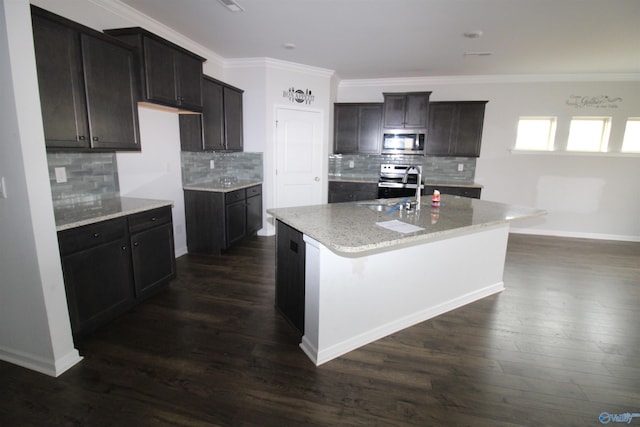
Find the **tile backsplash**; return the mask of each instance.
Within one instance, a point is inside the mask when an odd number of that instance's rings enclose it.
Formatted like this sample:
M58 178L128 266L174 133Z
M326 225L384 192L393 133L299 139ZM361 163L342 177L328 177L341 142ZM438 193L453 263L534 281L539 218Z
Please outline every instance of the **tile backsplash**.
M329 179L335 179L373 181L377 181L382 163L421 165L425 182L432 182L458 184L473 184L475 178L476 158L460 157L444 157L405 155L350 155L330 154L329 159ZM463 171L457 170L461 163Z
M240 180L263 181L263 153L237 152L229 153L207 152L181 152L182 174L183 185L192 184L199 184L219 181L222 177L234 177ZM215 167L211 170L211 163L212 159Z
M62 152L58 153L47 153L47 160L54 208L74 204L92 204L102 199L116 197L119 192L118 175L115 153L79 153ZM60 183L56 182L55 168L63 168L68 182Z

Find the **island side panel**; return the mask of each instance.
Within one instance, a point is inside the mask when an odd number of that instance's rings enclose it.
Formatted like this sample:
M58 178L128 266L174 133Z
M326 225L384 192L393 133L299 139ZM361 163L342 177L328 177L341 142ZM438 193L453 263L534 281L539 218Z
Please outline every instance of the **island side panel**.
M496 226L484 227L464 235L361 257L343 257L305 235L307 244L306 267L305 329L301 347L315 364L319 365L364 345L410 326L498 292L504 289L503 276L509 225L501 224Z

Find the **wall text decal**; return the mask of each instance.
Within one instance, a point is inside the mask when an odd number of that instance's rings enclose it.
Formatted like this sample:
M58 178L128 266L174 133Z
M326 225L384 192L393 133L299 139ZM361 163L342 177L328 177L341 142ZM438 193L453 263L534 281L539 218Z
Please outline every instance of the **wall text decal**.
M566 102L567 105L577 108L618 108L618 103L621 103L623 99L620 97L612 97L605 95L594 96L590 96L570 95Z
M296 90L293 86L287 90L283 92L283 97L288 98L290 102L303 103L310 104L314 101L314 97L310 89L304 90L298 89Z

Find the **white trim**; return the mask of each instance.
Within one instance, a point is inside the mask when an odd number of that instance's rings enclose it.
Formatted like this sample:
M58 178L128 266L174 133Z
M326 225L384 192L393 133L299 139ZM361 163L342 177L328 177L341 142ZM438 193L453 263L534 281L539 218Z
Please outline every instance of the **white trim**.
M42 373L53 377L57 377L78 363L83 359L76 349L61 357L52 362L48 358L46 359L39 356L9 349L5 347L0 347L0 359L16 365Z
M204 57L210 62L217 63L221 68L224 63L224 58L208 48L198 43L169 27L119 0L87 0L90 2L128 21L134 22L139 26L168 40L192 52Z
M528 150L510 149L509 152L514 155L540 155L563 156L592 157L626 158L640 158L640 153L630 152L594 152L572 151L537 150Z
M523 83L564 82L593 82L632 81L640 81L640 74L636 73L628 73L626 74L571 74L527 75L492 75L460 76L433 76L401 78L361 79L341 80L338 85L339 88L350 87L379 87L429 85L445 85L478 84Z
M331 78L335 73L333 70L280 60L267 57L258 57L254 58L237 58L224 60L224 66L226 69L241 68L270 68L316 76L320 77Z
M576 232L556 230L549 230L526 228L518 228L512 227L510 231L511 233L518 234L534 235L558 237L587 239L620 241L635 242L640 242L640 236L607 234L601 233L594 233Z

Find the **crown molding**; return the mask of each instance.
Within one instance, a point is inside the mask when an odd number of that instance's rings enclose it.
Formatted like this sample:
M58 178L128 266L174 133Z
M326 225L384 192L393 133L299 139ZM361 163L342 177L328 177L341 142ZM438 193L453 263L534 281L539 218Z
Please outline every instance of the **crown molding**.
M224 62L224 67L227 69L240 68L268 68L294 72L326 78L330 78L334 76L335 72L332 70L291 62L279 60L267 57L258 57L256 58L247 58L225 59Z
M88 0L89 2L126 20L131 21L133 25L139 26L201 56L207 59L207 61L213 62L222 67L225 59L213 51L198 43L197 43L162 23L146 15L134 8L118 0Z
M492 75L458 76L445 76L398 78L364 79L349 79L341 80L338 85L340 88L349 87L365 87L427 85L493 84L500 83L532 83L555 82L617 82L640 81L640 73L621 73L615 74L564 74Z

